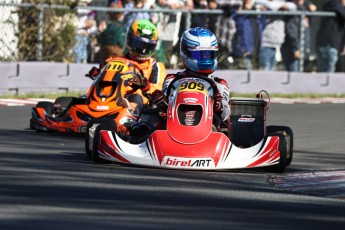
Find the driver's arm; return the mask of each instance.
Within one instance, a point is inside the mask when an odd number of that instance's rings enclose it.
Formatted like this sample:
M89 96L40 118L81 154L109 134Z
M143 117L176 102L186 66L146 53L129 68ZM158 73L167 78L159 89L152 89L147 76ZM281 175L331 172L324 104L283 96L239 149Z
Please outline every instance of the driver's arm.
M226 81L223 79L215 77L214 80L216 83L219 93L220 93L222 98L221 103L222 105L220 111L221 118L224 120L228 119L230 115L230 108L229 104L230 96L230 90Z

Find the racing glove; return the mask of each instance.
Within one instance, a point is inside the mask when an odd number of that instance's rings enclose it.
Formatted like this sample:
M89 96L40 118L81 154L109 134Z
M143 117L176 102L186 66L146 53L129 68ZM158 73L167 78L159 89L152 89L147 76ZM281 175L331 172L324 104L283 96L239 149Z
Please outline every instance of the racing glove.
M219 92L215 94L214 97L215 101L214 102L214 111L217 112L221 110L222 108L222 97L220 93Z
M165 100L165 96L163 92L160 90L155 90L151 95L151 102L159 108L164 111L168 110L167 109L167 105Z
M146 78L142 76L142 74L140 73L139 73L135 74L135 75L130 82L131 87L135 89L141 89L143 92L149 90L150 86Z
M85 75L85 76L90 78L94 80L99 73L100 73L100 69L96 67L92 67L90 71L86 74Z

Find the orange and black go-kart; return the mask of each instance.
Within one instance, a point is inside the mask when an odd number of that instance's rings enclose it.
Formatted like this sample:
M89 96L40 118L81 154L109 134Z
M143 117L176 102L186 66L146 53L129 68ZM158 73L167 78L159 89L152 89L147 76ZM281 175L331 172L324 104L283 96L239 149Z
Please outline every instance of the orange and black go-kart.
M135 92L131 96L138 97L141 101L144 97L140 89L145 85L145 81L136 63L124 58L117 58L107 63L101 70L93 67L93 71L100 72L92 75L86 75L94 81L86 95L79 98L75 97L58 97L54 102L42 101L32 108L32 117L30 121L30 128L40 132L49 132L82 133L86 132L87 123L92 120L107 118L115 121L119 131L123 130L127 130L124 125L137 120L138 116L133 109L133 104L124 96L129 89Z

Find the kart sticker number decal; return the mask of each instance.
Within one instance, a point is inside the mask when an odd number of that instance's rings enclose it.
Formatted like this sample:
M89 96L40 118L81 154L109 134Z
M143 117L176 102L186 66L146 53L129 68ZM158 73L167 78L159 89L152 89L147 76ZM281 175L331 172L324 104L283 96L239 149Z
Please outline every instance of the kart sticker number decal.
M124 72L128 70L128 66L127 66L122 62L118 61L114 61L110 63L109 62L107 70L111 71L115 71Z
M180 93L182 91L200 91L204 92L205 91L205 87L202 83L198 82L191 81L193 82L184 82L180 85L179 89Z

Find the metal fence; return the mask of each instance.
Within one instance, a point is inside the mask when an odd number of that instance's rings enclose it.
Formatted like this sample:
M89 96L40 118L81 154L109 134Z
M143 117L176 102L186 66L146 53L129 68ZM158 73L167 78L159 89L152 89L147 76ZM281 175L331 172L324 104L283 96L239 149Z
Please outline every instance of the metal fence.
M174 27L172 31L161 34L168 67L176 68L178 63L174 62L171 57L178 53L173 52L172 47L178 43L178 30L190 28L192 15L199 14L217 17L215 28L215 32L218 38L221 49L219 60L221 69L237 69L240 67L233 65L231 58L231 36L224 32L233 29L233 25L229 24L230 18L224 10L208 10L196 9L192 11L183 10L158 9L154 10L132 9L117 9L106 7L77 7L72 9L67 6L60 5L19 3L20 1L13 0L0 2L0 22L1 26L0 41L0 61L10 62L13 61L43 61L66 62L72 63L77 61L72 51L76 45L77 11L82 9L91 10L104 15L111 12L142 12L146 11L150 13L166 15L173 15L180 20L174 21L179 25ZM301 20L306 16L315 18L315 23L313 23L311 29L312 50L308 60L307 60L311 66L306 68L305 57L303 52L299 70L302 72L315 70L315 47L316 31L319 25L318 20L322 17L334 17L335 13L328 12L282 11L239 11L238 14L243 15L264 15L268 17L275 16L296 16L300 17L300 44L301 50L304 50L304 32L305 28ZM97 53L97 47L90 47L94 49L89 49L88 62L93 63L99 62L91 54ZM169 40L169 43L164 43L164 39ZM96 41L94 46L98 46Z

